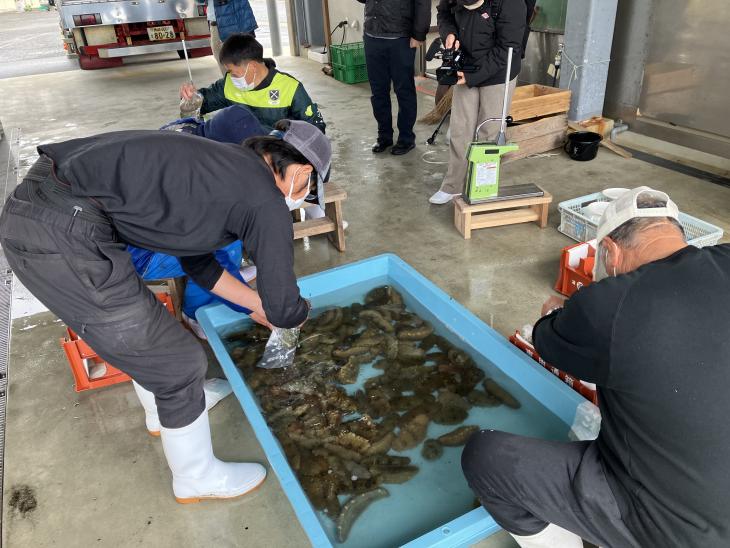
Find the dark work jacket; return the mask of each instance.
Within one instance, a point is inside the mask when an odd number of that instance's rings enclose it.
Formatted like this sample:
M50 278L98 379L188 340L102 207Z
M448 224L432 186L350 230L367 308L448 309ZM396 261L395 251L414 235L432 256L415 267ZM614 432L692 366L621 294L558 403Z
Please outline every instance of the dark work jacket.
M203 97L202 115L237 104L245 106L255 115L265 131L269 132L279 120L285 119L300 120L308 122L316 126L324 133L326 126L317 104L313 102L301 82L289 74L276 70L274 61L270 59L263 60L270 71L267 77L253 90L243 93L238 96L242 102L235 102L227 97L225 92L226 82L230 75L226 75L209 86L198 90ZM272 93L275 93L276 101L271 101Z
M439 33L444 42L449 34L454 34L460 42L462 48L468 56L467 63L480 67L477 71L465 74L467 87L478 87L501 84L505 82L508 47L514 48L510 81L520 73L523 42L525 35L527 16L527 7L524 0L488 0L478 9L468 10L458 5L456 0L440 0L437 8Z
M56 177L70 185L74 197L92 199L108 216L122 241L135 246L179 257L182 269L204 288L213 289L224 269L215 259L214 252L238 240L242 241L256 263L258 271L257 287L267 319L275 326L289 328L300 324L307 318L308 306L300 295L293 267L293 232L291 214L267 164L249 148L177 132L136 130L109 133L39 146L38 151L54 160Z
M596 443L608 483L617 500L621 518L642 548L727 548L730 544L730 404L730 373L730 245L716 245L699 249L691 246L625 274L610 277L578 290L565 304L564 308L542 318L533 329L533 340L540 357L566 373L597 385L602 422Z
M365 13L364 32L370 36L381 37L408 37L424 42L430 26L431 14L431 0L357 0L365 5Z

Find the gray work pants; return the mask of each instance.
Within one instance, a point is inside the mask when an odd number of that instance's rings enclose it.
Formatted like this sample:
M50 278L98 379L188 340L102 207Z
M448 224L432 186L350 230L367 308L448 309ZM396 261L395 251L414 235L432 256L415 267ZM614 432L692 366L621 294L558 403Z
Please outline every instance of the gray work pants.
M161 425L170 428L180 428L193 422L205 409L203 385L208 363L205 352L198 342L161 304L136 273L125 243L120 241L111 222L89 202L75 198L67 192L53 192L54 185L50 162L47 158L41 157L9 198L0 217L0 243L15 275L38 299L85 340L102 358L129 375L142 386L155 394ZM84 208L74 216L74 205Z
M217 25L213 24L210 24L210 40L212 52L215 59L218 64L222 74L224 77L226 75L227 71L224 65L220 63L219 59L219 55L222 45Z
M442 183L440 190L450 194L461 194L464 189L468 163L466 155L470 143L473 142L476 129L481 122L489 118L501 118L502 112L505 84L470 88L465 85L454 85L450 122L450 155L447 173ZM500 128L500 122L491 122L482 126L479 135L479 141L495 141ZM508 101L510 105L517 79L511 81Z
M608 482L595 442L559 442L536 439L492 430L482 430L471 437L462 453L462 468L469 484L485 508L500 526L514 534L522 536L534 535L552 523L574 533L596 545L607 548L638 548L639 544L623 521L617 500Z

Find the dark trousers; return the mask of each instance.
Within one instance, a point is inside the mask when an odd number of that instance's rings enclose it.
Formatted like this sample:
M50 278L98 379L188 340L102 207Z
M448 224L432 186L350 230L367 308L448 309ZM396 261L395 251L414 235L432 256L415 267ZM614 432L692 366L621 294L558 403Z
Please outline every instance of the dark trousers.
M625 548L638 547L638 543L622 521L618 503L606 479L596 444L592 442L558 442L535 439L496 431L482 430L471 437L462 453L462 468L469 484L486 509L501 527L516 535L527 536L539 533L550 523L560 526L601 547Z
M46 306L84 339L102 358L129 375L142 386L155 394L161 425L170 428L184 427L194 421L205 409L203 386L207 365L206 354L193 335L170 315L136 273L125 243L119 241L115 229L102 212L95 212L91 203L53 191L49 159L41 157L7 202L0 217L0 241L9 264L17 278ZM74 210L74 205L81 207L83 211Z
M415 135L413 131L417 115L417 98L414 77L415 49L410 48L410 38L389 39L375 38L365 35L364 42L367 67L372 94L371 100L374 116L378 125L378 139L382 141L393 141L392 111L390 91L392 82L397 99L399 109L397 122L399 134L398 142L409 144L415 143Z

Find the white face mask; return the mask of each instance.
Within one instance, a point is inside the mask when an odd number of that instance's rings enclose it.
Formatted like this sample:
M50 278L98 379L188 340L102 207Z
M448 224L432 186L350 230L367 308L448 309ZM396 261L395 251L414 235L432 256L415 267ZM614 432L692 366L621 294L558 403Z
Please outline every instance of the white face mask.
M235 77L231 75L230 78L233 85L238 89L244 91L248 91L252 90L255 86L255 81L250 81L252 82L247 81L246 76L251 65L250 63L249 63L242 77Z
M289 194L285 198L286 203L290 211L293 211L300 208L304 202L309 192L307 192L300 198L296 200L292 199L292 195L294 184L295 179L298 174L301 170L301 168L295 172L291 179L291 182ZM311 183L311 172L307 182L307 188L308 190Z

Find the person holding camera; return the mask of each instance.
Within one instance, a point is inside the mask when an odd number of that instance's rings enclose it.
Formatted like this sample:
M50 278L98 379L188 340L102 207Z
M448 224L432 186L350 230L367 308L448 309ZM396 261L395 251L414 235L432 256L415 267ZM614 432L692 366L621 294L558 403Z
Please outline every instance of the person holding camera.
M463 50L463 66L457 72L457 80L453 93L450 128L450 158L447 172L440 189L428 200L434 204L446 204L463 192L468 165L466 152L478 125L486 118L501 118L506 76L507 55L510 47L514 49L510 79L509 102L516 85L516 78L520 71L524 39L526 34L527 10L526 0L440 0L437 8L439 33L446 49ZM496 138L500 125L498 121L483 125L478 140L490 141Z
M415 51L424 42L430 26L431 14L431 0L357 0L365 5L364 42L367 68L372 94L371 100L373 113L378 125L378 138L372 149L372 153L380 153L392 146L391 155L404 155L415 147L415 134L413 130L417 116L417 98L414 77ZM390 89L392 81L399 108L397 123L399 133L397 142L393 147L393 133Z

